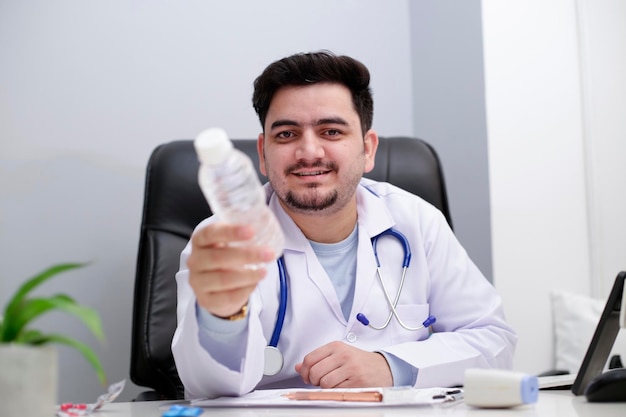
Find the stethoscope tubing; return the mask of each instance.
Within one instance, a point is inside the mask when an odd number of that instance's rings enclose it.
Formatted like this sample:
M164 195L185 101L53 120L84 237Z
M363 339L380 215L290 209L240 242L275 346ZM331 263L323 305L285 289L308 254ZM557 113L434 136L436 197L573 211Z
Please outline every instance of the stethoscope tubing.
M383 292L388 303L390 307L390 311L388 316L385 322L382 326L375 326L368 322L369 327L376 330L382 330L386 328L389 324L394 315L402 327L408 330L419 330L417 329L413 329L405 325L400 318L395 308L399 300L403 287L407 269L406 265L403 269L402 275L398 290L395 298L393 301L391 300L382 276L380 267L377 268L377 276L381 285Z
M379 239L384 236L389 235L394 237L401 243L404 252L403 263L402 265L405 270L409 267L412 255L409 243L407 238L402 233L397 230L393 228L389 228L371 239L373 249L378 269L381 265L377 250L377 244Z
M264 354L264 375L269 376L273 376L277 374L282 370L284 363L284 356L277 346L283 326L287 308L288 296L288 281L286 275L286 271L284 263L284 258L282 255L277 261L279 273L279 306L276 320L273 332L269 344L265 347Z
M365 315L361 313L357 314L357 320L363 324L375 330L384 330L390 323L394 316L402 328L411 331L420 330L433 324L436 320L434 316L429 316L420 326L414 327L406 325L400 317L396 308L403 289L407 270L410 264L412 254L408 240L401 232L393 228L390 228L371 239L377 266L377 276L387 302L390 308L389 314L386 320L382 326L375 326L371 324ZM377 247L378 240L382 237L387 235L395 237L402 245L404 252L402 275L394 301L391 299L383 278L381 268L381 264L378 256Z
M288 281L286 277L286 271L284 263L284 258L282 255L277 262L279 273L280 298L279 303L279 307L276 321L273 333L268 346L277 347L286 314L288 298Z

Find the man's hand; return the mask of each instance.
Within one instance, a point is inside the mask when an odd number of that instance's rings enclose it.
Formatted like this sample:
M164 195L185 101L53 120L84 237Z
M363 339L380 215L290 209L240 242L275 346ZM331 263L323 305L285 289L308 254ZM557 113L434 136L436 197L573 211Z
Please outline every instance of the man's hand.
M388 364L383 355L358 349L341 342L332 342L317 349L306 355L302 363L297 364L295 369L300 375L305 383L325 388L351 388L374 387L384 387L393 385L393 378Z
M195 232L191 239L192 250L187 262L189 270L189 283L195 294L199 305L212 314L221 317L227 317L236 313L247 303L250 295L260 281L266 274L266 269L262 267L250 268L245 265L258 265L272 261L275 255L271 249L263 247L238 245L234 246L228 244L249 240L254 236L254 231L250 226L213 223Z

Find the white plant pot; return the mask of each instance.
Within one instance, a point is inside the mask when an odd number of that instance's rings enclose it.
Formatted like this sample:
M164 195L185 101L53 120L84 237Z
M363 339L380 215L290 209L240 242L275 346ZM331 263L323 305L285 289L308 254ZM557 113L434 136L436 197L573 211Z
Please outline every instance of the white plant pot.
M54 416L56 410L58 375L58 361L56 349L49 346L37 347L26 345L0 343L0 416L8 416L49 417Z

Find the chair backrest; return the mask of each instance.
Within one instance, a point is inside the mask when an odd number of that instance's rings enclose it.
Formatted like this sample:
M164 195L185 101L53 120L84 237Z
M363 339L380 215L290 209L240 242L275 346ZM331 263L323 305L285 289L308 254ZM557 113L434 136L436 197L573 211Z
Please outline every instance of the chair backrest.
M176 325L176 285L174 277L179 268L180 254L198 223L212 214L200 190L197 181L198 163L192 140L179 140L160 145L153 152L147 165L143 213L140 235L135 284L130 377L135 384L150 388L157 392L142 398L177 399L183 398L183 387L178 376L171 352L170 345ZM389 137L380 139L374 170L365 176L370 178L391 183L420 196L441 210L451 226L444 178L438 157L433 147L420 139L404 137ZM250 156L258 170L258 159L255 140L236 140L234 145ZM259 174L262 182L267 180Z

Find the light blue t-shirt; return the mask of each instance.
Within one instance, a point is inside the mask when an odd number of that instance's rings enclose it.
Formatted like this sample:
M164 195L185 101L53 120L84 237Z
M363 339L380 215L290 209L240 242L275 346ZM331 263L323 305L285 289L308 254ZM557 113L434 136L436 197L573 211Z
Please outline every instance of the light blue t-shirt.
M309 241L320 262L330 279L336 291L342 310L344 317L348 320L352 307L354 295L356 272L358 241L358 234L356 226L353 231L347 238L340 242L331 244L319 243L313 241Z

